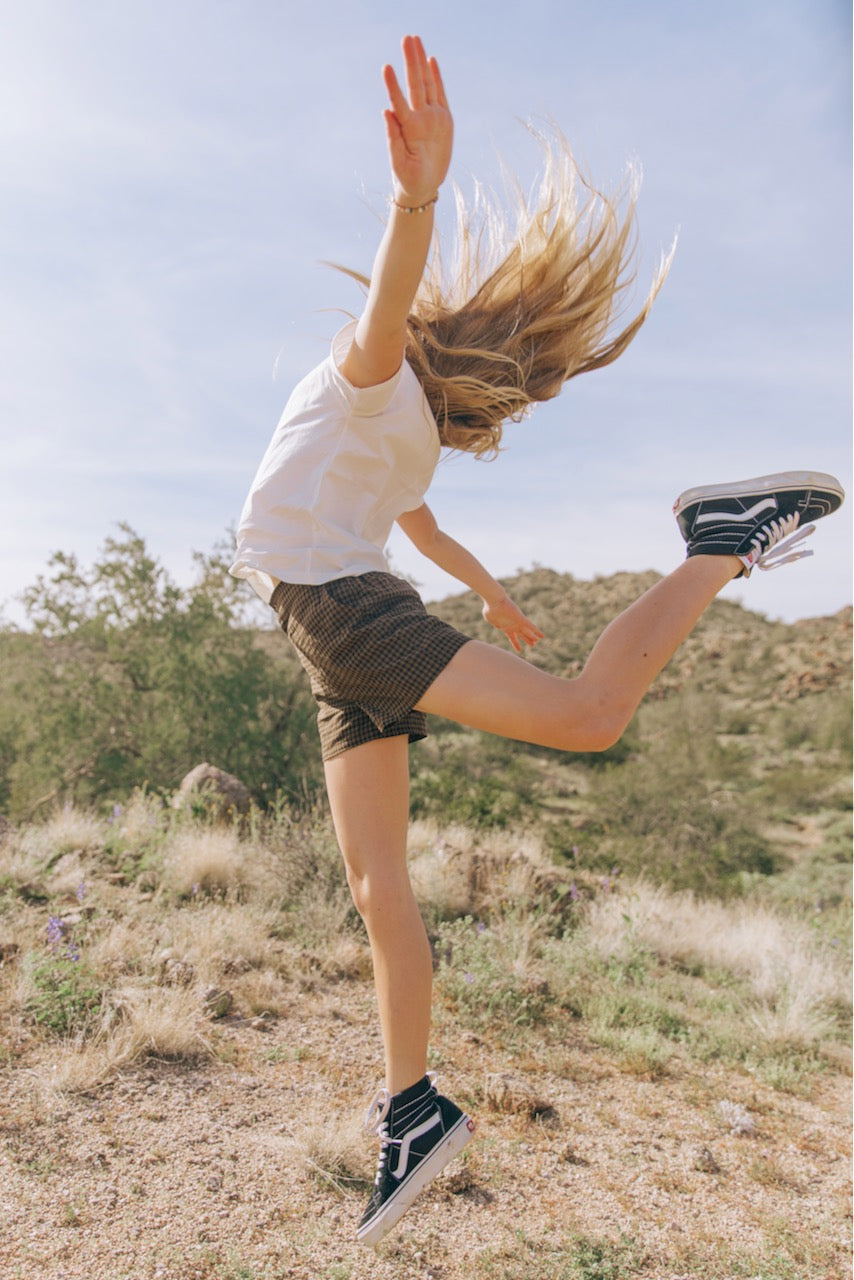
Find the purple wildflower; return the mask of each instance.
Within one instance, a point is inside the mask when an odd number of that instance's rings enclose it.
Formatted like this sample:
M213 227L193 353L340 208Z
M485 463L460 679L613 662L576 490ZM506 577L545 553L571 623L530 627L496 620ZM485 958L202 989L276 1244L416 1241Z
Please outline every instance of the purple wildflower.
M76 892L76 896L79 902L82 903L87 895L87 886L85 882L81 882L78 886Z
M53 915L49 915L47 930L47 936L48 944L54 953L61 944L63 940L64 936L65 925L61 918Z
M569 893L570 899L574 902L578 900L580 896L579 891L574 881L569 886Z

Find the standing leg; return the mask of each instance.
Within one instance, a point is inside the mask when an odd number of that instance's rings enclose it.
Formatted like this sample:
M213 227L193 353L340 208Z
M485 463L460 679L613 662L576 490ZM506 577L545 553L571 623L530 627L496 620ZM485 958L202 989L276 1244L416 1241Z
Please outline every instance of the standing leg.
M378 1243L420 1192L471 1139L475 1124L452 1102L438 1093L426 1071L432 983L432 958L426 934L411 888L405 861L409 801L408 736L398 736L361 745L326 761L326 779L332 814L354 900L369 932L386 1062L386 1088L375 1095L368 1122L380 1139L380 1155L374 1188L358 1229L356 1238L370 1245Z
M432 959L427 936L411 887L406 863L409 810L408 737L398 736L361 745L332 758L325 765L326 782L336 835L343 855L354 902L365 923L369 937L385 1052L387 1089L394 1095L425 1076L432 990Z

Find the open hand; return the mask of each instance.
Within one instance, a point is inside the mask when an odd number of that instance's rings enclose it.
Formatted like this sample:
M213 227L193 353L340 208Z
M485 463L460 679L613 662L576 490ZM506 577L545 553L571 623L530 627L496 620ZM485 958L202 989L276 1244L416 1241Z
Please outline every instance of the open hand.
M505 593L504 597L493 603L485 603L482 611L484 619L499 630L503 631L518 654L522 652L522 642L530 646L534 645L545 636L522 612Z
M391 106L384 111L391 167L397 186L397 200L415 206L429 201L436 195L449 167L453 140L453 124L436 58L426 58L420 36L406 36L402 42L408 98L403 93L393 68L386 64L383 75Z

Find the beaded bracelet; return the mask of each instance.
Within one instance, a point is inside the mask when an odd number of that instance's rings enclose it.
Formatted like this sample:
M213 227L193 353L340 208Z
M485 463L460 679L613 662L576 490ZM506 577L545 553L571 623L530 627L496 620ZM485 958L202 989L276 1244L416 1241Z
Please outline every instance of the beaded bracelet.
M429 208L437 203L439 197L438 194L425 203L419 206L406 206L401 204L392 198L390 202L394 207L408 214L421 214L427 211Z

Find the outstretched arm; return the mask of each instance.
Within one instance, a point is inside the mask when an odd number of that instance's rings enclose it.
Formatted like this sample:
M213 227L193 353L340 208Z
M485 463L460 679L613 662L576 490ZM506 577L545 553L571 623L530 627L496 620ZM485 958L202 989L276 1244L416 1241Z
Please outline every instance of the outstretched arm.
M543 634L522 612L513 602L503 587L488 572L473 554L439 528L433 514L425 503L417 509L399 516L397 522L419 551L447 572L481 596L485 620L505 634L517 652L522 652L522 642L530 646L543 638Z
M402 42L407 90L404 95L393 69L387 65L382 73L391 106L384 113L394 189L389 221L374 264L366 306L358 322L352 346L340 369L354 386L371 386L389 379L399 368L403 359L407 318L425 267L433 230L433 205L450 164L453 136L453 124L436 58L427 59L420 37L406 36Z

